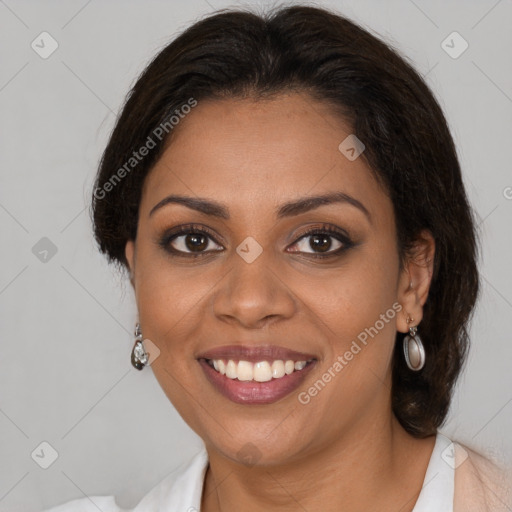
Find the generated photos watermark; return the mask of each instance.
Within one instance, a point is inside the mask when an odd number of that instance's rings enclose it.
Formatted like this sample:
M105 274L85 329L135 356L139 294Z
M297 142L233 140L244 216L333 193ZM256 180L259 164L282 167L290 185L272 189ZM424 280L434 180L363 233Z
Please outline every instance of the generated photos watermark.
M98 200L104 199L108 193L114 189L116 185L132 171L157 145L156 138L160 143L180 121L199 103L192 97L178 109L171 114L167 116L165 120L158 125L147 138L144 144L136 151L134 150L131 157L101 186L97 187L94 191L94 197Z
M299 402L304 405L310 403L311 399L317 395L320 391L324 389L326 385L342 371L356 355L360 353L362 349L368 344L368 337L374 338L396 315L399 312L403 309L401 304L395 302L385 313L381 314L378 320L371 326L366 328L357 335L357 341L353 340L349 349L345 351L343 355L338 355L335 361L321 376L316 382L305 391L300 392L297 397Z

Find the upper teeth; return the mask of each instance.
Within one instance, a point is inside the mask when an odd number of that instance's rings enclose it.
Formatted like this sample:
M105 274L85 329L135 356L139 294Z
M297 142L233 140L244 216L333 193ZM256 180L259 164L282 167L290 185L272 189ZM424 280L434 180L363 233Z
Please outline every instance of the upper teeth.
M231 379L237 379L241 381L249 381L253 380L259 382L266 382L272 380L272 378L281 378L286 374L290 374L297 370L302 370L306 365L308 361L276 360L271 363L267 361L262 361L254 363L243 360L237 362L233 360L228 360L227 363L222 359L210 360L215 370Z

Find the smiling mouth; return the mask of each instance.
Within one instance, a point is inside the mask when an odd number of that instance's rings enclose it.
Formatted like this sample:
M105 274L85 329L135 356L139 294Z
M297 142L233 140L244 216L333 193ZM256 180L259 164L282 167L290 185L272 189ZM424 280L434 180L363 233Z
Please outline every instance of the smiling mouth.
M289 359L257 360L253 362L242 359L211 359L205 357L197 359L208 381L216 391L234 403L246 405L268 405L279 401L295 392L303 383L307 376L318 363L316 358L306 360L302 359L296 361Z
M300 372L309 365L313 363L314 359L295 361L290 359L284 360L279 359L270 361L265 360L254 362L245 360L225 359L204 359L205 362L218 373L230 379L235 380L249 382L268 382L276 379L280 379L295 372Z
M233 402L246 405L252 404L268 405L279 401L290 395L299 388L319 361L315 354L296 351L276 344L258 345L249 345L233 344L212 348L195 356L207 380L214 390Z

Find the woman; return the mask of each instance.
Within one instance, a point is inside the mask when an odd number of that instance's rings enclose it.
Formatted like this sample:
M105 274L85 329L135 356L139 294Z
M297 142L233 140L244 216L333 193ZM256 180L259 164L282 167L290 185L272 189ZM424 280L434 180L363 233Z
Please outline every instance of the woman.
M322 9L295 5L261 16L245 11L223 10L194 24L156 56L133 87L103 155L93 194L94 230L100 249L110 260L129 271L139 313L131 363L140 370L150 365L166 395L187 423L204 440L205 448L188 466L168 476L139 503L134 512L264 510L351 511L491 511L511 509L510 476L505 469L437 432L448 412L451 394L468 350L468 326L478 294L477 245L473 215L467 199L453 141L439 105L422 79L395 51L351 21ZM51 510L119 510L113 496L79 499Z

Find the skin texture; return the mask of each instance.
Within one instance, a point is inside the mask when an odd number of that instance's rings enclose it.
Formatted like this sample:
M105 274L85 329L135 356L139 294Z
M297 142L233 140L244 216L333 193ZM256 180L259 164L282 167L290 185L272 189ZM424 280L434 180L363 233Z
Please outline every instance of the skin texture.
M337 147L352 131L327 105L310 99L305 93L289 93L267 101L231 100L201 101L175 130L172 141L145 181L139 213L137 240L127 242L126 249L143 335L157 345L161 354L151 365L159 383L180 414L204 441L211 461L205 481L202 511L256 510L361 511L411 511L419 494L436 437L416 440L401 427L391 411L391 365L396 331L408 332L407 314L415 320L410 325L420 324L431 279L435 245L430 233L424 232L404 269L400 273L393 206L385 191L374 180L362 157L350 162ZM317 362L298 391L307 390L350 346L353 340L397 303L403 307L333 379L306 406L298 402L296 391L275 403L266 405L242 405L231 402L210 385L196 357L207 349L230 344L258 345L273 344L317 355ZM214 237L198 258L172 255L158 244L165 231L190 222L209 229ZM361 201L372 218L348 203L325 205L305 213L277 220L274 211L285 202L339 190ZM306 229L325 226L345 230L355 245L338 255L324 260L312 258L311 237L301 238ZM150 210L169 194L203 197L223 203L229 208L230 219L218 219L177 204L168 204L149 215ZM235 250L250 235L264 248L262 254L249 265ZM243 465L238 452L248 450L249 442L257 448L255 464ZM182 236L171 244L182 251L193 251ZM343 245L332 237L329 252Z

